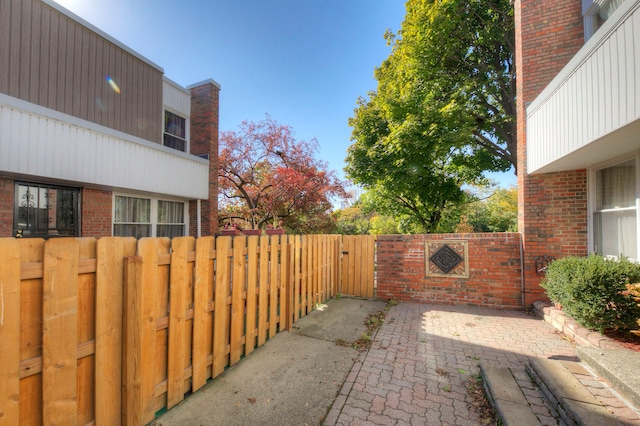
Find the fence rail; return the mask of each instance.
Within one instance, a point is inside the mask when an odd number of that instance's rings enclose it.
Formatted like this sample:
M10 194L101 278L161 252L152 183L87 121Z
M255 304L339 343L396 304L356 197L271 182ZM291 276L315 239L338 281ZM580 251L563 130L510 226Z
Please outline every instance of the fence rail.
M294 322L340 291L341 267L341 236L333 235L283 236L154 238L65 238L48 240L0 238L0 424L146 424L163 407L170 408L182 400L186 392L195 391L280 331L291 328Z

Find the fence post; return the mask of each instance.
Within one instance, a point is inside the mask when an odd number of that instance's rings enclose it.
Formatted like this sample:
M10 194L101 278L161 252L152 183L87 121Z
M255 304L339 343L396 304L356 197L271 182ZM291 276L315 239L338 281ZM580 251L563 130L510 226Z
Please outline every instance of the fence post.
M21 266L19 241L12 238L0 238L0 283L0 342L10 342L6 345L3 345L2 358L0 365L0 412L2 416L3 423L8 425L19 424L20 417L19 402L20 327L20 272Z

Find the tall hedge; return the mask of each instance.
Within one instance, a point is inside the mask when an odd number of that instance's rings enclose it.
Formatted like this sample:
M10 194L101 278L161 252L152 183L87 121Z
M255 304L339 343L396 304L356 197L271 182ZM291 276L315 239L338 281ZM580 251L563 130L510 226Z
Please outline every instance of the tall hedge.
M564 311L583 326L603 332L609 330L619 330L623 331L638 328L638 319L640 319L640 308L628 291L627 285L640 282L640 265L632 262L625 258L618 260L609 259L595 254L585 257L566 257L553 262L547 267L546 275L541 284L552 301L561 304Z

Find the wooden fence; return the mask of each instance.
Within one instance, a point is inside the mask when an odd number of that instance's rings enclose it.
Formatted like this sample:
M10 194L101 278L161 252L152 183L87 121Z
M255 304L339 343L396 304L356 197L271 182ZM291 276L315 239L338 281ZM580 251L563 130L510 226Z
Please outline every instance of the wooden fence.
M377 237L374 235L344 235L342 238L342 278L340 284L341 292L346 295L369 298L374 297L375 285L375 249Z
M186 392L195 391L280 331L291 328L293 323L338 292L341 273L341 236L284 236L175 238L171 240L160 238L67 238L51 240L0 238L0 425L32 424L146 424L163 407L170 408L182 400Z

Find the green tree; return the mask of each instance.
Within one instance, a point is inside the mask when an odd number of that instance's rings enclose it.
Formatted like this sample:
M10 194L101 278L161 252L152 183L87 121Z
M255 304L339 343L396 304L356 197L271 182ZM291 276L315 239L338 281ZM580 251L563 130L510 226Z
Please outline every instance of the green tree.
M513 15L510 0L441 0L437 1L409 0L406 5L407 12L399 35L387 33L387 40L392 46L392 53L374 73L378 82L377 91L369 93L368 99L361 98L349 123L352 128L352 144L348 151L346 173L353 181L376 195L378 211L398 217L401 228L424 232L437 232L444 216L466 201L463 184L482 184L484 171L504 171L516 166L515 118L513 52Z
M398 234L399 232L397 223L393 217L386 215L380 215L376 214L371 218L370 225L370 229L369 233L373 235L390 234Z
M476 200L464 206L462 212L462 216L460 221L456 228L457 232L517 232L517 217L518 213L517 198L517 191L515 187L501 188L494 189L489 195L485 195L489 188L484 188L476 189L475 193L471 196Z
M372 214L363 210L361 204L357 203L352 206L335 211L334 214L337 226L337 233L345 235L364 235L368 234L371 226L371 220Z

